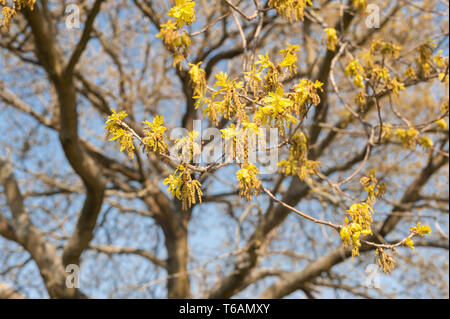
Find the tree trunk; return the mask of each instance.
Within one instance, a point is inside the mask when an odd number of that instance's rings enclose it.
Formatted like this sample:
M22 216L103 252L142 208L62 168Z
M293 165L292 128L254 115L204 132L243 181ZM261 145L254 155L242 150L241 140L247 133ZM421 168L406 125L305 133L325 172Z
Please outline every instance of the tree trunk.
M168 298L174 299L181 298L190 298L190 290L189 277L187 273L188 255L188 247L187 228L179 227L173 234L166 234L166 245L168 254L167 267L168 275L169 277L167 285L168 289Z

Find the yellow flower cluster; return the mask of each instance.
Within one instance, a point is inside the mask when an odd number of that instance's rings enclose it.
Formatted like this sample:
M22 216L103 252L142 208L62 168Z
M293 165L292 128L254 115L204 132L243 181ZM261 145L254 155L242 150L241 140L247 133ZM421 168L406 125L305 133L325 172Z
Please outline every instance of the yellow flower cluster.
M304 118L311 106L320 104L320 92L324 83L318 81L314 82L307 79L302 79L286 93L283 88L283 81L296 72L298 60L297 55L300 49L298 45L287 44L280 52L282 59L279 63L272 61L268 54L258 56L257 60L251 67L251 71L245 72L245 84L238 79L232 79L224 72L217 74L210 98L206 97L204 88L206 84L204 73L199 64L189 64L191 81L196 92L196 108L202 108L204 112L216 125L220 117L236 121L222 130L222 136L227 139L233 139L233 157L238 158L242 163L248 163L250 145L254 142L244 133L244 139L236 138L246 130L250 130L254 133L252 138L260 138L259 129L264 126L277 127L281 135L294 123L298 123L299 118ZM289 158L279 164L286 175L297 175L303 180L317 173L319 162L308 160L306 154L306 138L302 133L298 133L289 139L290 151ZM251 199L251 193L260 188L260 181L256 177L258 173L256 167L246 164L241 167L238 173L241 195ZM248 96L251 91L254 97Z
M352 60L346 68L345 71L345 76L349 76L353 78L353 81L356 86L363 88L365 88L364 79L363 75L364 71L362 67L359 63L359 60Z
M192 24L195 20L195 12L194 5L195 7L195 2L191 0L176 0L176 3L175 7L171 8L167 14L171 17L176 18L176 24L178 28L182 27L184 24L188 25Z
M134 153L135 147L133 143L133 137L132 133L123 126L122 120L129 115L124 111L118 113L112 108L112 113L107 119L105 128L107 131L107 137L112 136L108 141L113 141L118 140L118 144L120 145L120 150L121 152L125 150L130 158L134 160Z
M218 90L212 93L211 98L204 97L203 94L193 97L197 100L195 107L198 108L203 108L204 112L213 122L217 124L219 116L223 116L227 119L230 119L235 116L242 122L248 122L248 117L244 110L245 106L241 101L239 97L239 92L243 87L243 82L236 79L231 80L229 76L226 73L222 72L215 75L216 79L214 86ZM223 98L221 100L217 100L218 96Z
M368 4L368 1L366 0L353 0L353 7L357 10L363 10L363 12L366 8Z
M384 183L379 183L375 176L375 172L371 171L367 176L364 176L359 180L364 189L368 194L365 202L361 203L352 204L347 212L351 219L351 224L346 216L345 221L345 225L341 228L340 235L345 247L346 246L352 246L352 257L359 255L359 247L361 247L360 236L364 237L372 234L371 225L373 221L372 214L373 216L373 210L372 206L376 203L376 197L382 197L387 189Z
M384 89L390 90L394 95L398 95L400 91L405 89L405 86L402 80L397 76L391 77L389 69L385 67L386 63L380 64L379 58L380 54L385 62L388 59L397 60L400 54L401 47L391 42L387 42L380 40L374 40L371 44L371 48L363 53L361 65L358 58L351 61L345 70L345 75L352 77L355 85L363 89L366 87L367 83L374 87L380 86ZM366 104L364 93L359 92L355 99L359 105L364 105ZM404 71L404 75L410 78L416 78L415 71L411 68Z
M435 122L441 129L446 130L448 127L447 122L443 119L441 119Z
M389 274L395 267L396 262L395 261L393 257L389 255L381 248L377 248L375 254L375 256L380 267L386 274Z
M188 168L181 164L174 173L165 179L164 178L163 184L168 186L168 190L171 195L177 198L182 201L182 209L185 210L190 208L197 203L197 198L199 203L201 203L203 194L199 180L193 180L191 176L191 172Z
M291 110L294 104L294 102L290 99L285 97L285 93L281 87L278 87L275 92L269 92L267 96L263 99L264 105L256 111L254 118L255 122L260 126L266 125L270 125L279 129L281 133L293 123L297 122L297 119L291 115Z
M417 56L415 57L416 69L415 71L411 66L405 72L412 78L417 78L417 74L424 77L428 76L434 72L438 72L440 81L443 82L445 81L448 87L449 79L447 75L447 71L449 62L449 58L442 56L443 50L439 50L433 58L433 53L437 46L436 44L429 39L428 40L417 48Z
M191 43L191 41L185 30L179 31L176 26L176 23L171 20L169 20L166 24L161 25L160 33L156 36L162 39L165 46L171 53L174 59L173 66L177 66L186 59L188 53L188 49Z
M419 132L413 127L412 127L407 130L401 129L396 129L395 134L402 144L404 148L413 149L416 147L416 146L418 142L423 148L427 149L432 148L434 144L433 142L429 137L425 136L420 137Z
M301 79L298 84L294 85L293 92L289 93L289 98L291 98L294 103L293 108L296 115L306 116L309 106L313 105L317 106L320 102L319 91L323 91L322 90L323 83L317 80L314 83L307 79Z
M187 30L180 30L181 27L192 24L195 20L195 2L190 0L176 0L175 6L169 10L168 15L176 19L175 21L170 20L165 24L161 24L160 32L156 37L162 38L164 44L172 54L174 61L172 65L180 67L180 63L186 59L191 40L186 31Z
M175 141L175 142L177 149L181 149L182 160L185 164L186 163L193 161L195 157L201 154L201 147L198 142L197 144L197 140L199 137L200 133L196 131L191 131L188 135L176 140Z
M400 46L396 45L392 42L387 42L380 40L374 40L371 44L371 54L375 54L380 53L384 56L388 56L395 59L398 59L401 48Z
M307 155L307 141L306 137L302 132L298 132L292 137L290 144L289 152L289 156L287 160L283 160L278 163L278 166L282 167L282 170L285 175L297 175L301 180L305 180L311 175L317 173L318 169L319 162L310 160L308 160Z
M325 28L324 31L326 35L326 41L327 49L330 51L335 51L338 43L337 31L333 28Z
M361 247L360 236L362 235L363 237L372 234L372 231L369 229L365 229L359 224L355 222L349 223L348 219L346 216L344 227L343 225L340 232L340 236L344 246L350 246L352 249L352 260L355 256L359 256L359 248Z
M375 256L381 269L388 275L395 267L395 261L393 257L388 255L382 248L377 248L376 253L375 251ZM403 246L407 246L411 249L414 249L414 242L410 237L418 236L422 236L427 235L431 233L431 228L428 226L421 226L420 222L414 227L410 228L411 235L406 238L402 243ZM391 249L395 252L395 248Z
M265 82L265 92L273 91L276 90L279 85L280 69L276 64L271 61L268 53L264 56L260 54L253 68L258 70L256 74L259 78L264 71L266 75L264 76Z
M242 164L240 171L239 169L237 173L237 178L239 182L239 195L242 197L246 197L248 201L251 199L251 195L257 196L260 193L261 183L257 176L259 172L255 165L251 164L252 163Z
M249 161L249 156L256 151L256 144L258 138L259 145L265 145L264 134L263 130L258 130L258 126L254 123L248 122L243 122L241 127L237 127L233 122L226 128L221 130L222 138L225 139L225 143L231 142L232 149L228 149L227 152L231 152L233 159L241 163ZM226 146L228 148L231 146Z
M145 125L144 130L145 137L143 138L144 148L145 151L151 151L162 154L167 150L167 145L164 140L166 136L165 135L166 128L162 125L164 120L163 116L155 116L153 122L145 121L142 123Z
M105 128L107 131L107 138L112 135L109 141L117 141L120 147L120 151L126 151L128 155L131 159L134 159L135 146L133 142L134 135L130 128L122 120L129 115L124 111L120 111L118 114L113 108L112 113L107 119ZM161 154L167 150L167 145L164 140L166 128L163 125L163 116L156 116L153 120L153 122L145 121L141 122L145 125L143 132L144 136L140 141L143 143L138 147L144 146L143 151L152 151Z
M432 71L432 67L433 57L432 57L434 49L436 48L436 44L435 44L429 40L428 41L418 47L417 52L418 50L418 55L415 60L416 60L416 64L418 69L418 72L424 74L422 75L426 76L430 75Z
M281 50L280 52L283 56L283 60L280 64L280 67L284 68L284 67L288 68L289 74L289 75L294 74L296 73L297 67L297 63L298 59L296 54L299 50L300 45L295 45L287 44L287 45L286 49Z
M366 203L356 204L352 204L348 210L347 211L351 218L352 222L357 224L361 226L363 230L367 230L369 235L371 232L371 224L373 220L372 218L373 210L370 204Z
M413 233L419 236L423 237L424 235L428 235L432 233L431 227L426 225L422 226L420 222L419 221L415 227L411 227L410 230Z
M367 200L366 202L370 204L371 205L375 204L377 196L379 198L383 196L385 194L386 190L386 185L383 183L379 183L375 176L375 174L374 170L371 170L367 176L363 176L360 180L360 184L364 187L364 190L368 193Z
M282 16L286 18L291 22L294 20L296 21L300 18L303 22L304 16L304 11L307 6L311 6L312 4L311 0L269 0L268 5L276 9L278 13Z
M11 21L11 19L17 15L18 11L19 11L24 8L29 8L33 10L36 0L13 0L13 5L12 7L8 5L6 0L0 0L0 5L2 6L0 20L0 26L1 26L7 29L9 28Z
M206 87L206 77L205 70L199 67L202 62L200 62L196 64L187 63L190 68L189 71L190 78L193 85L194 91L194 95L198 98L202 98L204 94Z
M434 62L438 68L442 68L442 69L446 67L448 63L448 57L444 57L442 56L443 50L439 50L433 59Z
M420 222L418 222L416 226L412 227L410 227L410 231L411 235L404 240L403 245L409 247L410 249L414 249L414 241L410 238L413 237L418 236L422 237L426 235L430 235L432 232L431 227L426 225L422 226Z

